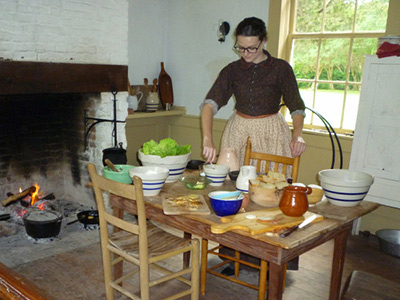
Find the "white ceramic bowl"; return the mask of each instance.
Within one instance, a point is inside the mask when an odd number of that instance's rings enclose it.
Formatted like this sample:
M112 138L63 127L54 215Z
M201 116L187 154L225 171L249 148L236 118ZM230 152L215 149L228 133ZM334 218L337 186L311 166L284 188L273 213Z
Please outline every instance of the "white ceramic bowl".
M326 197L330 203L339 206L350 207L358 205L365 197L368 192L370 187L374 181L374 177L367 173L358 171L353 171L345 169L327 169L319 172L319 178Z
M166 181L168 183L172 182L176 182L183 173L186 168L187 163L190 162L191 152L187 154L174 156L167 156L163 158L157 155L144 155L141 148L138 152L138 157L141 162L143 166L153 166L164 167L169 169L169 175Z
M129 174L131 177L136 176L140 177L142 180L143 188L143 192L144 196L155 196L159 194L169 174L169 169L164 167L144 166L139 166L129 170Z
M212 182L209 184L212 186L221 186L224 182L230 170L229 166L224 165L212 164L214 165L208 164L203 166L203 170L207 178L209 178Z

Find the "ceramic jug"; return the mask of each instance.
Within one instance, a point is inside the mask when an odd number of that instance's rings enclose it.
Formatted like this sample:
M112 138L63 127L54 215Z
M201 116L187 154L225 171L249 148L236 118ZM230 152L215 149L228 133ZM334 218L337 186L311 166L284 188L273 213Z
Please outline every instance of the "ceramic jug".
M146 99L146 110L149 111L157 111L159 104L160 100L157 92L149 92L149 94L147 98Z
M235 171L239 170L240 167L238 158L236 152L237 151L233 148L222 148L219 154L218 161L217 159L217 164L225 165L229 167L231 171Z
M283 214L292 217L299 217L303 215L309 208L307 195L312 193L312 188L308 187L296 186L288 186L283 189L283 194L281 198L279 206Z
M240 171L238 177L236 181L236 189L241 191L245 193L248 193L249 185L249 180L252 179L256 179L257 177L256 168L255 166L245 165L240 168Z
M133 111L137 111L140 102L143 98L143 93L141 92L139 92L135 95L129 95L128 98L128 112L132 113Z

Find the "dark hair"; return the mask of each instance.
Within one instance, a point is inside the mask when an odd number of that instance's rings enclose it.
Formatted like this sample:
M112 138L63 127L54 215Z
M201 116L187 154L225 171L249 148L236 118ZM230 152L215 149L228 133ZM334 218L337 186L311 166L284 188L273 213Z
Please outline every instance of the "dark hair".
M235 35L236 39L239 35L246 36L258 36L260 41L267 38L267 32L265 24L261 19L254 17L248 17L250 18L246 18L239 23L236 28L235 33Z

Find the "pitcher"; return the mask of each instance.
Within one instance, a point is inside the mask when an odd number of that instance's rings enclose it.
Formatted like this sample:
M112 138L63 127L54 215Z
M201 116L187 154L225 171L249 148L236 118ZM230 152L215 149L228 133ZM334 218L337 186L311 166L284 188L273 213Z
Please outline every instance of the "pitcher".
M308 202L307 195L312 193L312 188L308 187L296 186L288 186L284 188L282 197L281 198L279 206L282 212L286 215L292 217L299 217L303 215L308 209Z
M249 185L249 180L258 178L257 177L256 168L255 166L245 165L240 168L240 171L238 177L236 181L236 189L246 193L248 193Z
M133 112L138 110L138 107L143 97L143 93L141 92L139 92L135 95L129 95L128 98L128 111L132 113Z

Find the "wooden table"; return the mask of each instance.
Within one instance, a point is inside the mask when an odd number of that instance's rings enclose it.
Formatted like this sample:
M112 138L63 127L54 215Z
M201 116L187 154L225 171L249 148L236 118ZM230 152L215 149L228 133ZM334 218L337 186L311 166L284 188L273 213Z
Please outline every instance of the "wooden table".
M359 206L351 208L345 208L332 205L328 203L313 208L309 210L326 216L322 222L315 223L284 238L269 236L265 234L253 235L241 230L230 231L222 234L213 234L210 230L211 225L220 224L220 220L213 212L209 215L164 215L162 207L162 194L186 194L191 193L202 194L209 204L207 194L212 190L235 190L235 185L227 179L222 187L211 187L198 191L190 191L180 182L165 184L160 195L152 197L146 197L146 212L147 218L173 227L181 230L188 234L196 235L206 239L240 251L259 258L269 262L269 269L268 300L277 299L282 299L283 289L283 282L285 271L284 265L290 260L334 238L334 245L329 300L335 300L339 299L347 239L352 227L352 221L380 207L375 203L363 201ZM111 195L110 203L114 211L114 215L122 216L124 211L136 214L136 208L133 202L123 198ZM250 203L246 210L247 212L266 208ZM202 276L205 276L205 266L202 266ZM259 293L259 300L265 296Z

